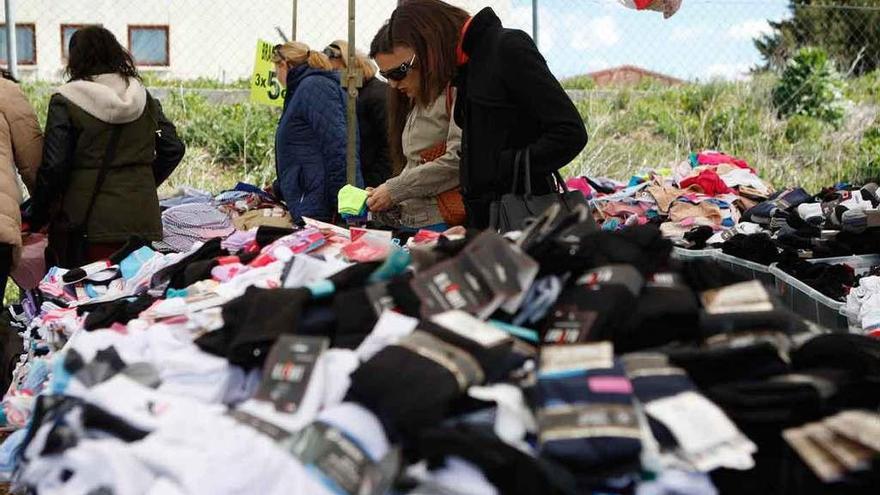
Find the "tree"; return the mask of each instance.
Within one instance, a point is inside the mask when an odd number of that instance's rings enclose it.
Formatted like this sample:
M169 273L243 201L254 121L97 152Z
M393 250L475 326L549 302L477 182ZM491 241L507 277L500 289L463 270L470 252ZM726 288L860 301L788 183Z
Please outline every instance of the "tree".
M839 0L790 0L792 18L770 24L774 31L754 41L765 62L764 69L781 70L798 49L805 46L822 47L840 66L841 70L847 72L852 68L854 75L861 75L880 68L880 0L855 0L846 2Z

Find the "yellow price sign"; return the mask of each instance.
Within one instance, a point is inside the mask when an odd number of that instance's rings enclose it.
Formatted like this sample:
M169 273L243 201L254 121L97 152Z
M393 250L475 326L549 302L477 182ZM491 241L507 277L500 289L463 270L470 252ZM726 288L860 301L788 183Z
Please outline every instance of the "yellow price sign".
M286 91L282 86L277 77L272 59L272 53L274 45L264 40L257 40L256 54L253 74L251 80L251 101L258 103L282 107Z

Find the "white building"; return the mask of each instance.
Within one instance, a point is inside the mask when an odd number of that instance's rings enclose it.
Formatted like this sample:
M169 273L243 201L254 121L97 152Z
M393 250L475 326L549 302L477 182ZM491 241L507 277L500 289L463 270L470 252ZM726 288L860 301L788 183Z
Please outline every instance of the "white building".
M178 79L206 78L228 81L250 77L258 38L280 42L279 30L290 37L294 0L53 0L14 0L20 73L26 78L58 80L62 77L69 37L80 26L99 24L113 32L123 45L130 49L144 72L152 72L163 77ZM298 0L297 39L319 50L334 39L347 39L348 0ZM358 0L356 33L359 47L366 50L373 36L397 5L397 0ZM492 6L503 19L511 12L511 0L450 0L473 13L485 6ZM0 28L0 65L6 65L5 23ZM6 19L0 2L0 23Z

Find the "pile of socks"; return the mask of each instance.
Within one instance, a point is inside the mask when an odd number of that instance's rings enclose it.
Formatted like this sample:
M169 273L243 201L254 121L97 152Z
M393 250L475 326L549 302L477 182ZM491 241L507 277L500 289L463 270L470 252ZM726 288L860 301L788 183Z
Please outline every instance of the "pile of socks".
M351 221L355 219L366 219L366 203L368 195L367 191L348 184L339 190L338 195L338 213L345 219Z
M193 203L172 207L162 213L163 233L163 239L162 243L179 252L185 252L190 250L196 242L204 241L215 238L222 238L231 235L235 230L229 217L210 204L200 203Z

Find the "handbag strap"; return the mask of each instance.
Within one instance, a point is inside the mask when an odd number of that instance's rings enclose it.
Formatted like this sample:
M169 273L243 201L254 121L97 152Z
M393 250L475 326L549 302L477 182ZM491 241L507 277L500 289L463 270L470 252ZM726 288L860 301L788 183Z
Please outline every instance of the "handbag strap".
M517 150L515 154L514 162L513 177L513 183L512 187L511 194L517 194L518 184L519 186L520 168L520 164L522 157L522 150Z
M99 193L102 188L109 170L110 165L115 157L122 129L120 125L114 125L111 131L111 133L98 175L96 180L96 184L88 205L85 216L80 227L87 231L88 225Z
M515 156L513 173L514 177L512 194L516 194L520 176L520 163L524 161L524 191L526 197L532 197L531 170L531 157L530 148L527 147L522 150L518 150ZM569 192L566 184L558 170L554 170L547 180L550 181L551 189L560 194L564 202L564 195ZM555 187L551 179L555 179L556 182Z

